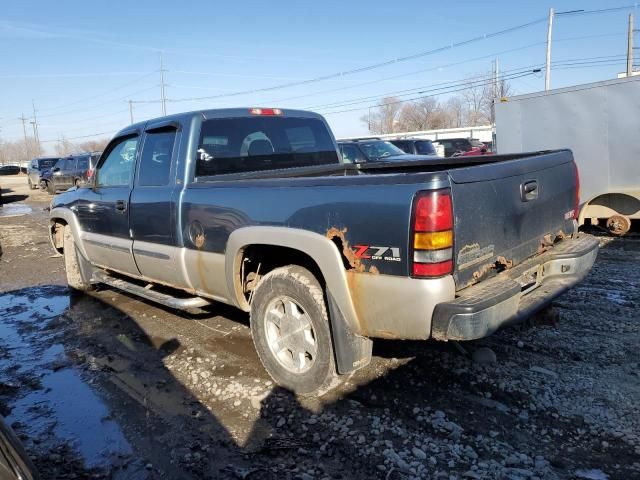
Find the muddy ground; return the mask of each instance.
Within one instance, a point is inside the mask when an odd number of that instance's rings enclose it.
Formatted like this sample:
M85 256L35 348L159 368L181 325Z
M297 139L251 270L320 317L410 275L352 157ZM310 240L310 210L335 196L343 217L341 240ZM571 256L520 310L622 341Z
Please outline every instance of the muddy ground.
M323 399L302 400L273 385L254 353L246 315L222 304L198 315L181 314L103 287L90 295L73 295L65 286L62 259L53 254L46 235L48 194L28 191L24 177L0 177L6 204L0 208L0 232L4 253L0 261L0 412L15 429L44 478L183 479L210 478L253 479L406 479L410 478L533 479L640 479L640 240L602 238L598 261L586 281L555 301L553 309L523 325L504 329L488 339L460 345L431 342L375 342L373 363L336 392Z

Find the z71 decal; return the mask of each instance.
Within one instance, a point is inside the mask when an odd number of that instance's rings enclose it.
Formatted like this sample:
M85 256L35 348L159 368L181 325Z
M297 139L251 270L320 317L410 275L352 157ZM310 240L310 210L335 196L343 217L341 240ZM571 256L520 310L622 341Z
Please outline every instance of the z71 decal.
M401 262L400 252L400 248L396 247L361 245L354 245L353 250L356 257L365 260L380 260Z

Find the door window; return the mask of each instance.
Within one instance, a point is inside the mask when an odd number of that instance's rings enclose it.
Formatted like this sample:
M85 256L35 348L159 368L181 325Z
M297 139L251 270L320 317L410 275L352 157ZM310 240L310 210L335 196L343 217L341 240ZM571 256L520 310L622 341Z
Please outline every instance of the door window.
M130 185L134 168L138 138L136 135L135 137L128 137L120 140L112 146L106 158L102 163L97 171L96 186L101 187L126 186Z
M340 147L342 155L344 162L349 163L357 163L360 159L359 151L355 145L341 145Z
M172 155L175 143L176 135L176 129L171 129L147 132L143 147L142 152L138 176L138 185L143 186L162 186L168 184L170 175Z

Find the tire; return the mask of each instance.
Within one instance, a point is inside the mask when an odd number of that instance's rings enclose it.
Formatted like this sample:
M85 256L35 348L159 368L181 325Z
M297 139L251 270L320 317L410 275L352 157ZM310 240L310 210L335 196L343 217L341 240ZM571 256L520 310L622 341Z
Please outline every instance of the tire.
M79 187L80 185L80 179L75 179L74 184L75 187Z
M254 291L251 307L250 322L254 344L262 364L277 384L298 394L318 396L339 385L341 377L337 376L328 315L323 290L314 276L307 270L299 266L291 265L273 270L264 276Z
M31 180L29 178L28 180L28 186L30 190L32 190L36 187L34 187Z
M47 181L49 182L46 182L46 190L50 195L54 195L55 193L55 189L52 182L51 181Z
M84 278L80 267L80 263L85 261L80 255L75 245L75 242L71 228L65 224L63 234L63 249L66 277L68 286L73 289L83 292L93 289L91 283Z

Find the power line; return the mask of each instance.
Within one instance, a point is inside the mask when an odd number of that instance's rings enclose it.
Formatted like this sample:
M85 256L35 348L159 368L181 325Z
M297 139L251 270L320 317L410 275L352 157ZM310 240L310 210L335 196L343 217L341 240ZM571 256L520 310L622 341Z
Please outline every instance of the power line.
M66 138L64 139L68 140L75 140L79 139L95 137L96 136L109 135L113 135L118 130L113 130L105 132L104 132L86 135L74 137ZM41 143L47 143L58 142L61 140L57 139L52 139L50 140L42 140Z
M477 80L461 80L441 87L421 90L397 95L394 97L401 97L409 95L421 95L401 102L410 101L454 92L461 91L493 84L494 80L492 75L488 75ZM365 103L369 103L372 99L381 97L381 95L364 99L358 99L323 107L315 107L314 110L321 109L343 107ZM534 69L518 69L521 71L501 76L501 80L510 80L520 78L524 76L528 76L541 71L539 67ZM397 102L386 102L376 106L385 105L391 105Z
M290 82L269 87L248 90L202 97L183 98L167 100L173 102L179 102L196 101L258 93L304 85L364 72L439 53L454 49L463 46L508 34L546 21L546 17L533 20L525 23L487 34L477 36L463 41L453 42L448 45L410 55L395 58L390 60L352 69L320 76L306 80Z
M377 99L390 96L398 96L409 95L423 92L419 91L429 88L438 87L433 89L435 91L459 85L465 85L471 82L477 82L491 77L490 73L464 79L444 82L408 89L382 93L368 96L334 102L326 104L315 105L304 107L308 109L318 109L329 108L337 106L345 106L354 103L361 103L364 101ZM593 63L598 63L609 62L614 59L624 57L624 55L615 55L611 56L602 56L586 58L577 58L554 62L552 66L571 65L585 65ZM540 63L531 65L504 70L501 78L506 79L510 79L503 74L511 75L538 68L542 66Z
M113 88L94 95L70 102L55 107L43 108L40 110L48 111L57 110L88 101L98 98L102 96L108 95L116 91L120 90L136 83L154 74L154 72L149 72L131 81Z
M385 106L410 102L426 98L433 96L437 96L445 94L454 93L466 90L471 87L463 87L456 89L452 90L428 95L423 95L403 100L399 100L391 102L387 102L375 106ZM328 115L348 112L355 111L367 110L370 106L365 107L358 107L350 109L334 111L330 112L325 112L324 115ZM528 72L509 78L512 79L520 78L532 75L536 73L540 73L540 68L535 71ZM492 85L493 79L489 81L479 85L475 85L475 87L479 86Z
M70 113L84 112L92 109L98 107L120 101L126 100L132 96L140 93L144 93L151 90L155 90L156 86L148 87L115 99L106 100L106 101L79 109L74 109L63 112L56 113L52 114L42 115L41 118L46 118L57 117L69 114Z

